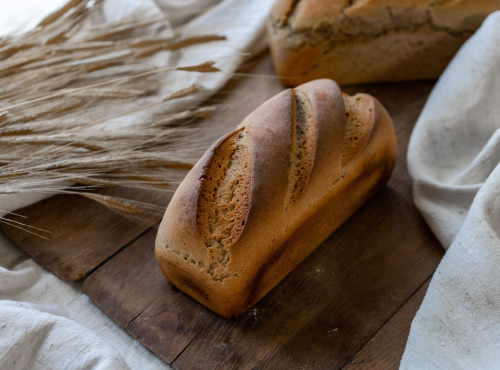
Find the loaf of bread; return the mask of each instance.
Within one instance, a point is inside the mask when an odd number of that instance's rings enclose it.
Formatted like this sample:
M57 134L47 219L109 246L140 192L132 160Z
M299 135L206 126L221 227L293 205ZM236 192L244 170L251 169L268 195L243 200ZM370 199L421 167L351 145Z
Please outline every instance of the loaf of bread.
M334 81L324 79L310 82L293 89L287 89L270 99L244 119L236 129L216 141L189 173L174 195L167 209L159 229L156 241L156 257L161 270L174 285L215 312L225 317L235 317L241 315L269 291L304 259L386 182L394 166L396 147L394 129L388 113L376 99L366 94L344 95Z
M350 84L427 79L437 78L467 38L477 29L488 14L500 8L500 0L277 0L270 14L267 26L270 46L275 66L284 86L293 86L319 78L331 78L341 85Z

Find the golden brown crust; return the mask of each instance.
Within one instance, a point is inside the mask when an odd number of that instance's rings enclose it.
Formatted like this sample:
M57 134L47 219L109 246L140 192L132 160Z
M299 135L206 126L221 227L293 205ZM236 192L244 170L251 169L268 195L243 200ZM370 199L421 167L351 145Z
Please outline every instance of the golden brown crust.
M317 78L331 78L341 85L345 84L396 81L437 78L466 39L477 29L488 14L500 8L500 0L301 0L294 2L287 8L288 1L278 0L271 11L267 26L271 51L276 68L285 86L294 86Z
M222 316L233 317L241 315L270 290L373 194L389 177L395 158L395 138L391 120L384 108L371 96L361 94L351 97L342 94L337 85L331 80L318 80L278 94L249 115L236 129L219 140L208 150L179 187L168 207L158 233L156 245L156 255L160 268L174 285Z

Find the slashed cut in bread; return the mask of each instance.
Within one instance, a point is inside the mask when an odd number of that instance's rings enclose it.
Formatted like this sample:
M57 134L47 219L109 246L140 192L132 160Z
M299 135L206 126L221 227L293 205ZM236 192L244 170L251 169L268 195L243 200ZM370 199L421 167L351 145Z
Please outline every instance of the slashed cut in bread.
M319 78L331 78L341 85L348 84L429 79L437 78L461 46L477 29L488 14L500 8L500 0L277 0L270 14L267 26L270 46L275 66L284 86L293 86Z
M389 177L394 164L396 147L392 122L388 114L378 101L369 95L359 94L351 97L342 93L335 82L324 79L311 82L282 92L266 102L248 116L237 128L214 143L181 183L167 209L159 229L156 242L156 257L159 265L166 276L175 286L223 317L235 317L242 314L266 294L362 205Z

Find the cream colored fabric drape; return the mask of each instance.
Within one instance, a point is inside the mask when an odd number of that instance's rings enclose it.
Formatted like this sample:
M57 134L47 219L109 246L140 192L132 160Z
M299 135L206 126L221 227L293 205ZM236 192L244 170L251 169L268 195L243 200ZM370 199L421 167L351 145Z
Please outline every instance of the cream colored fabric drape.
M461 49L442 76L430 96L412 134L408 156L408 166L414 182L414 198L425 219L447 251L432 280L422 304L413 322L401 365L402 369L500 369L500 11L489 16L477 32Z

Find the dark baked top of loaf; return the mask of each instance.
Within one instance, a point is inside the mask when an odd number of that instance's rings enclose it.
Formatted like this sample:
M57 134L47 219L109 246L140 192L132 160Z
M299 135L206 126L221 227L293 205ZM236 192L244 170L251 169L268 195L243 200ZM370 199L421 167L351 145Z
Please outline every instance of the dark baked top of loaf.
M256 111L240 125L238 129L227 135L217 144L209 160L204 164L197 204L196 225L199 234L210 253L210 263L196 262L197 267L210 275L213 280L222 281L227 278L237 276L228 266L231 256L231 247L237 243L249 221L250 208L255 207L268 207L273 210L271 217L262 216L270 213L266 212L258 216L261 222L264 219L274 227L277 235L296 222L289 219L302 218L299 203L307 193L313 168L319 166L317 155L329 155L331 159L325 163L332 175L327 182L330 186L339 180L343 168L354 160L369 139L373 126L375 113L372 100L362 93L352 97L341 93L339 88L332 81L322 80L330 96L323 96L316 92L311 93L307 88L296 88L283 93L276 99L287 100L287 105L291 107L289 123L284 127L271 129L264 124L267 109L277 103L272 101ZM267 178L266 191L272 192L269 202L258 201L259 194L252 195L252 180L263 176L256 176L255 155L265 150L274 150L255 139L255 133L266 131L267 139L283 142L273 147L281 147L286 150L285 157L280 162L286 166L276 166L279 154L269 157L270 164L264 167L274 167L273 172ZM319 117L310 95L315 95L314 100L330 104L333 95L336 99L335 114L342 118L339 123L328 124L318 122L332 117ZM328 190L315 186L308 195L312 197ZM321 138L329 137L333 131L336 141L322 142ZM260 115L259 121L251 118L256 115ZM274 182L276 186L268 186ZM338 127L333 129L329 125Z
M296 37L307 38L309 44L313 44L328 36L335 35L337 43L343 41L348 42L354 38L369 38L378 37L394 31L414 31L426 29L433 32L440 31L462 38L468 37L479 27L486 15L500 8L500 0L326 0L277 0L270 13L271 24L275 30L280 29L286 31L288 37Z

